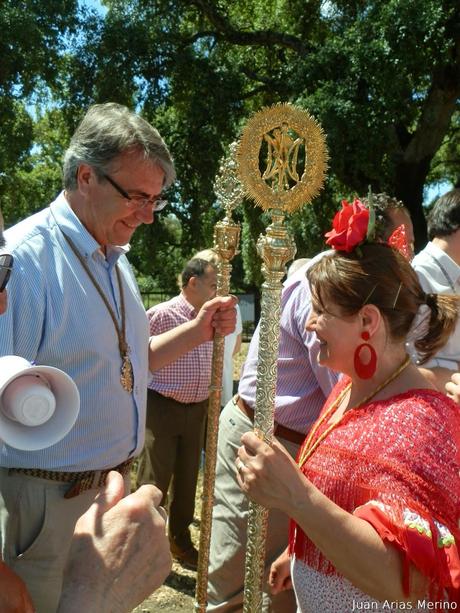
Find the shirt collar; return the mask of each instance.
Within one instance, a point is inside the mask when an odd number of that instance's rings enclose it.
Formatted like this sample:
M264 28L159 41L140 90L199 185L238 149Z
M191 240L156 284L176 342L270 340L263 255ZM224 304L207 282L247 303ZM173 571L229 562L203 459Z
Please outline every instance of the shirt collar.
M130 250L130 245L119 246L109 245L106 250L106 256L103 252L100 245L84 226L71 207L62 191L58 196L55 201L50 204L51 213L57 223L62 230L72 241L80 253L87 258L97 258L104 257L110 263L115 262L122 255L126 253Z
M185 297L185 296L182 291L181 292L178 296L178 301L180 305L181 308L189 315L194 317L197 314L195 308L189 303Z

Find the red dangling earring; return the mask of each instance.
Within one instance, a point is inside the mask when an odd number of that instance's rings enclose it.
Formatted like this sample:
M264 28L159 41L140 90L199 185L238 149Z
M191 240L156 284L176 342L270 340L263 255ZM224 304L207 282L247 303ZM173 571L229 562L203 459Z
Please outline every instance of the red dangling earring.
M375 374L377 363L377 356L374 348L369 343L365 342L357 347L354 354L354 368L358 376L362 379L369 379ZM367 348L370 353L370 358L368 363L363 363L360 355L363 348ZM370 337L369 332L365 331L360 335L364 341L368 341Z

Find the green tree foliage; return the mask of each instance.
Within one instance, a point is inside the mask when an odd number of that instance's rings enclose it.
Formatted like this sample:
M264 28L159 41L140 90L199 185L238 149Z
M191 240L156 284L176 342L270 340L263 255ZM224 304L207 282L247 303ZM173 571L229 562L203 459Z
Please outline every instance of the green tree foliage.
M341 197L366 193L370 184L375 191L386 191L406 201L413 216L419 245L427 239L422 208L423 192L434 156L444 148L442 169L448 174L449 154L459 146L454 117L460 95L460 8L456 0L342 0L326 3L319 0L269 0L265 1L215 0L170 1L108 0L109 13L100 39L106 52L110 43L117 45L117 53L106 57L124 59L116 71L121 92L130 90L126 83L136 73L138 101L162 129L175 154L180 179L175 214L192 231L183 243L184 253L211 241L210 232L215 219L211 184L226 144L236 136L248 115L264 105L289 100L309 109L321 122L327 134L330 157L330 171L325 192L313 207L297 214L290 223L295 232L300 252L309 254L321 248L320 237ZM243 242L243 257L251 267L246 273L246 281L254 280L254 245L257 229L246 209L244 215L250 226ZM138 52L131 54L128 47L120 54L123 41L129 40Z
M215 2L196 0L193 3L201 17L202 34L197 28L195 40L202 36L214 41L213 54L225 53L245 78L242 93L247 94L251 87L258 90L252 99L257 103L290 100L307 107L319 118L327 133L331 157L331 178L345 187L347 192L364 193L369 184L377 191L385 190L403 199L409 207L414 218L419 243L425 240L424 218L421 209L424 185L434 156L446 137L449 143L458 142L458 134L452 130L452 117L460 97L460 6L455 0L424 0L416 2L397 0L318 2Z
M29 153L34 137L33 120L25 106L41 100L47 94L48 88L55 87L61 67L61 57L66 44L65 35L76 27L77 0L61 0L53 2L38 2L34 0L4 0L0 5L0 32L0 109L1 127L0 138L0 197L13 205L18 197L13 193L18 191L16 173L26 172L30 161Z
M53 141L63 147L89 103L115 100L138 110L160 130L175 156L179 180L170 193L169 213L160 214L154 225L136 233L131 259L147 283L173 291L177 272L194 251L211 245L213 225L223 215L216 207L212 187L219 161L251 113L268 104L289 101L309 109L325 128L331 163L324 191L312 204L288 218L298 246L298 257L309 256L322 248L322 236L341 198L366 193L370 184L374 191L386 191L404 200L412 212L419 246L426 238L422 204L423 188L431 181L446 179L459 184L460 6L457 0L206 0L105 0L106 14L76 8L76 2L39 3L29 2L6 2L0 8L0 25L11 27L1 47L11 58L0 69L0 90L6 101L8 134L0 137L1 188L5 198L5 169L19 165L17 172L7 172L20 187L25 208L32 206L50 189L46 203L56 190L59 147L51 149ZM237 263L239 289L260 283L260 266L254 243L268 220L249 202L235 215L244 221L242 257ZM47 109L41 109L37 128L21 105L44 87L58 108L53 119L47 123ZM10 180L7 191L11 208L17 199ZM29 152L28 145L35 137L37 145ZM15 43L16 30L24 32ZM38 51L30 51L30 39Z
M456 187L460 187L460 111L456 111L453 115L449 132L444 138L442 145L438 150L433 160L428 177L428 181L432 183L438 183L444 181L448 181Z
M46 206L59 192L62 188L62 181L61 164L66 144L70 137L65 121L60 110L56 108L47 110L40 118L37 108L37 119L33 125L30 140L37 144L32 148L27 150L27 154L23 153L21 163L16 165L4 179L5 189L2 200L2 208L6 221L11 225Z

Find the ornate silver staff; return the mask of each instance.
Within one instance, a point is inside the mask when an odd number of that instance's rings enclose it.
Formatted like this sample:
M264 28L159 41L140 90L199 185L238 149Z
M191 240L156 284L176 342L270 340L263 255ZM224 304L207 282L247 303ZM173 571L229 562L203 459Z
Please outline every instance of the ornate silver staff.
M219 420L221 405L222 379L224 346L225 336L216 334L214 339L207 430L203 496L201 520L195 610L205 613L207 604L207 590L209 555L213 506ZM240 226L231 220L232 211L242 200L244 196L244 191L237 176L236 169L237 164L235 158L237 143L232 143L229 148L229 153L222 163L214 185L214 190L221 205L225 209L226 215L223 221L217 223L214 230L214 249L219 257L217 269L217 296L225 296L229 294L230 284L230 277L232 268L230 261L237 252L240 232Z
M262 287L260 334L257 373L254 430L259 437L269 443L273 440L274 419L282 280L285 273L285 264L294 257L296 250L294 242L283 223L285 212L291 212L312 200L323 186L327 164L327 153L324 134L319 124L304 110L289 104L280 104L261 110L250 119L243 131L238 150L239 174L248 196L264 209L271 211L272 222L268 227L265 236L261 235L257 243L258 251L263 261L262 270L265 280ZM249 502L248 535L245 568L244 613L261 612L268 510L260 505ZM264 157L265 168L261 171L261 161Z

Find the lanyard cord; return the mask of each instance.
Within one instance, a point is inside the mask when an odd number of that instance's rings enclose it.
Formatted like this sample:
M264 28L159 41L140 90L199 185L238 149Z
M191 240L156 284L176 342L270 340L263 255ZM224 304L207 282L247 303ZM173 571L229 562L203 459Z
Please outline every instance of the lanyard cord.
M84 269L104 303L112 319L117 334L120 354L122 358L127 354L128 346L126 342L125 313L125 309L124 292L119 269L117 264L115 264L115 268L119 287L121 306L121 329L119 326L114 312L107 298L81 254L76 247L72 240L63 231L63 235Z

